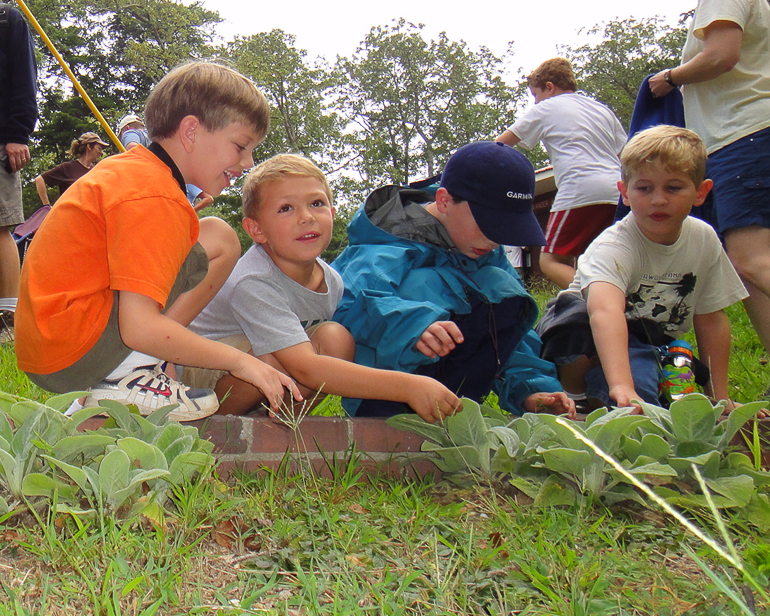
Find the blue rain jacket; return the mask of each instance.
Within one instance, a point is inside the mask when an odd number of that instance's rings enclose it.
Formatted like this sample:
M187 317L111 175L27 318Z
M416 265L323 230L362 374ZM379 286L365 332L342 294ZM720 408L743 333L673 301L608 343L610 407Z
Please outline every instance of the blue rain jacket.
M554 364L539 358L541 341L532 328L537 317L537 307L501 248L474 260L451 248L397 236L376 226L370 220L379 210L391 208L396 212L409 202L426 203L433 200L430 193L391 185L375 190L354 216L348 227L349 245L332 265L343 276L345 291L334 317L352 333L356 343L356 362L367 366L413 373L421 366L437 361L429 358L413 348L424 330L434 322L465 318L481 305L497 304L513 298L517 314L510 314L513 336L508 356L499 358L501 363L492 387L499 398L500 406L511 413L521 414L523 400L533 393L561 391ZM358 404L345 402L346 410L353 415ZM466 336L463 346L475 344Z

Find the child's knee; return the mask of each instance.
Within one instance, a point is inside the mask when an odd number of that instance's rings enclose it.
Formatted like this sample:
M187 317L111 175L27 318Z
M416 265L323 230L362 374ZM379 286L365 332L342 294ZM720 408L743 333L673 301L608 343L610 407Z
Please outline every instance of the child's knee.
M311 334L311 341L317 354L343 359L349 361L353 361L355 356L355 343L353 338L349 331L342 325L333 321L328 321L319 325L315 331Z
M233 267L240 257L241 250L240 241L236 232L228 223L221 219L216 217L211 216L200 219L200 226L199 241L206 251L210 260L219 259L231 263Z

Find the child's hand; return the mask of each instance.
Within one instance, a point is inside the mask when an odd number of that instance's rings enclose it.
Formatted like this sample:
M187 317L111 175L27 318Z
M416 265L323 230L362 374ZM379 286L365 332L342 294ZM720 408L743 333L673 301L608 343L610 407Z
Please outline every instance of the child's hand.
M274 411L279 410L284 402L285 389L289 391L295 401L301 401L303 398L294 380L287 375L275 369L264 362L252 356L244 354L245 362L240 368L231 372L232 376L252 384L260 390L265 397L264 404Z
M556 392L550 393L542 392L538 392L527 397L524 402L524 408L526 412L539 413L546 413L558 415L566 414L569 419L576 419L576 411L575 402L571 399L563 392Z
M456 323L449 321L437 321L430 325L421 335L414 348L429 358L442 357L446 355L454 349L456 345L462 343L464 339Z
M415 375L415 385L410 389L409 398L406 403L422 418L429 423L433 423L457 412L461 407L461 403L458 397L443 385L430 377Z
M642 414L642 406L632 400L641 400L641 397L635 392L634 388L623 385L616 386L610 387L609 392L611 399L615 401L617 407L634 407L635 409L631 414Z

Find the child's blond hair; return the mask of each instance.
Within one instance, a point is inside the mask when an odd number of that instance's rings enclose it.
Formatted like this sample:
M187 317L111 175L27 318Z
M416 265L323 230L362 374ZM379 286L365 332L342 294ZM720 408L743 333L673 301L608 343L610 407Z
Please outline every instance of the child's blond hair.
M624 147L620 155L623 181L629 182L634 173L639 171L641 167L655 163L662 165L668 171L680 172L689 175L696 187L704 181L707 155L705 147L699 136L691 130L669 125L658 125L637 133Z
M237 122L253 127L257 135L263 136L267 134L270 115L269 104L264 96L250 80L236 71L223 65L204 61L193 61L175 67L153 88L146 102L145 121L149 136L154 141L171 137L178 129L183 118L190 115L195 116L208 131L215 131Z
M547 82L551 82L556 86L562 90L573 92L577 90L577 81L569 61L564 58L558 57L547 60L540 64L527 78L529 87L535 87L540 89L544 89Z
M243 216L248 218L257 219L262 198L262 189L267 182L281 181L294 177L309 177L320 181L331 205L333 199L332 192L323 171L316 166L313 162L303 156L295 154L279 154L261 163L252 170L248 175L243 188Z

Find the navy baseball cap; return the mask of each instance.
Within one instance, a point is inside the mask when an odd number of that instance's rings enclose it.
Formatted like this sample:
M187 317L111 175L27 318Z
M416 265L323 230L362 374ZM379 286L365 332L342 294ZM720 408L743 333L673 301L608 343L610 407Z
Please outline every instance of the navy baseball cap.
M451 156L441 175L440 185L456 199L468 202L474 219L482 233L490 240L498 244L515 246L546 245L545 237L533 211L533 203L535 188L534 168L524 155L506 144L489 141L476 141L463 146Z

